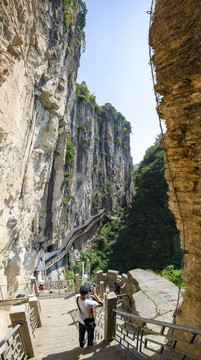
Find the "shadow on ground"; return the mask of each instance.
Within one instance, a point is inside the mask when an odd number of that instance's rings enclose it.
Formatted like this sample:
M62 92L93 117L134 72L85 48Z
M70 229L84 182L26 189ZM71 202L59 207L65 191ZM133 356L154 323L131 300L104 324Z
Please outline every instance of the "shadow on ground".
M118 345L111 345L110 347L110 343L106 343L103 339L103 341L96 345L88 347L86 347L82 349L78 347L72 350L60 353L52 354L42 358L42 360L68 360L66 359L77 360L82 359L82 354L84 358L85 359L89 359L93 357L95 359L100 360L102 359L107 360L112 359L112 353L118 350ZM107 351L106 349L107 346ZM115 355L114 358L115 360Z

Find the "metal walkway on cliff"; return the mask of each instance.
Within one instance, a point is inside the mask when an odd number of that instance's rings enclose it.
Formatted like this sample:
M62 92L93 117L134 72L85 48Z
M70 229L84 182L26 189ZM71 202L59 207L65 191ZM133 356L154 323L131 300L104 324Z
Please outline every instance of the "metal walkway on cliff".
M109 217L108 213L103 209L101 210L100 210L98 214L92 216L82 225L73 229L72 231L68 233L67 237L63 241L61 248L58 249L54 251L46 253L40 261L36 269L36 271L45 271L48 269L64 257L68 252L75 240L80 236L82 236L90 230L95 223L102 220L105 216Z

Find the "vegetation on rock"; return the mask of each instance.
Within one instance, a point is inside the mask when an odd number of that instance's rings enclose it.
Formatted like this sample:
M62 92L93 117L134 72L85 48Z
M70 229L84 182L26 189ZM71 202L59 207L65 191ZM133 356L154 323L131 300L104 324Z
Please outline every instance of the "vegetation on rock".
M86 25L86 18L87 10L85 2L83 0L79 0L79 5L78 24L78 35L75 35L75 38L79 46L81 46L83 51L84 52L86 48L86 42L84 28ZM68 31L68 29L73 21L76 8L76 4L74 0L63 0L64 14L65 23ZM71 52L71 50L68 46L68 51Z
M102 227L99 234L95 239L92 250L82 255L82 260L85 261L85 258L89 258L91 262L91 269L93 274L100 269L107 271L109 268L116 269L123 273L135 268L147 269L148 268L156 271L160 271L170 265L180 268L181 263L182 253L174 253L173 242L174 237L178 237L178 232L176 228L174 217L168 208L167 184L164 178L164 153L159 144L159 139L157 139L155 144L147 150L143 160L134 171L134 201L128 210L119 209L118 213L114 214L116 218Z
M159 273L154 272L148 269L147 271L153 273L157 275L165 278L172 282L178 287L185 289L186 287L186 285L182 278L182 276L181 269L175 269L175 266L173 265L169 265Z
M97 119L100 125L104 121L110 121L111 119L114 121L115 141L118 146L122 146L126 150L130 150L130 141L131 125L120 112L116 112L118 111L109 103L104 104L106 105L100 106L96 103L96 99L95 95L91 94L87 86L85 80L80 84L76 83L76 90L79 103L80 102L84 102L89 103L92 108L95 109L97 115ZM120 130L118 126L122 121L123 123L122 133L120 137ZM81 125L77 128L81 129L81 127L85 133L86 131L84 125ZM100 140L100 138L96 137L97 140Z
M90 93L87 86L85 81L84 81L80 84L76 83L76 91L78 98L78 99L80 102L83 101L89 103L90 105L94 105L96 100L96 97L92 94L90 94Z
M67 27L68 28L72 22L74 18L74 12L76 8L76 6L74 4L74 0L63 0L64 11L64 15L65 23Z
M120 229L117 240L113 249L113 257L110 262L110 267L116 268L123 272L139 267L143 269L149 268L157 270L161 270L171 264L180 266L180 262L181 254L175 254L173 248L173 238L178 235L175 223L174 217L168 208L167 185L164 176L164 153L159 144L158 138L155 144L147 150L143 160L140 164L138 168L134 170L134 201L131 207L122 220Z
M71 140L71 135L69 134L67 134L67 138L66 143L67 144L66 157L65 162L66 166L68 166L72 165L72 164L74 157L75 153L75 149L73 144Z

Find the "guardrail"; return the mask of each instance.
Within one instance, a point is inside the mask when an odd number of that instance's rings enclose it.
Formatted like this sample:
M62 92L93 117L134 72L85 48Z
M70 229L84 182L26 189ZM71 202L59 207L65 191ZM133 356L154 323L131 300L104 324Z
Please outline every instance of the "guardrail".
M38 326L38 325L36 317L36 312L34 306L27 314L28 319L31 327L32 333L32 334L35 338L35 330Z
M65 280L49 281L49 280L43 283L45 284L42 285L42 289L40 289L39 296L42 294L49 293L56 293L60 294L66 292L74 292L75 289L74 284L74 280L72 279L69 280Z
M117 304L121 304L123 302L123 298L126 296L125 292L124 294L120 294L116 295L117 297Z
M8 336L3 339L0 343L0 347L1 359L4 360L10 359L17 360L26 360L28 356L27 356L24 345L20 329L21 325L19 323L9 334Z
M13 300L18 298L22 298L28 296L28 294L35 294L35 292L34 285L30 282L26 283L12 284L3 285L0 285L0 300Z
M57 262L67 254L69 250L76 238L85 233L89 231L94 224L99 221L102 220L103 217L107 215L107 213L103 208L98 214L93 216L90 220L83 225L77 228L73 229L71 233L70 232L70 236L67 240L66 244L49 258L45 261L45 270L46 270Z
M105 315L105 311L104 307L99 307L95 309L94 310L95 319L96 325L94 335L95 340L102 340L104 337L104 327Z
M147 359L153 356L154 359L166 359L171 360L178 359L182 360L187 359L192 359L201 360L201 330L184 326L153 320L130 314L126 312L113 309L116 315L116 320L115 339L125 348L138 359L143 360Z

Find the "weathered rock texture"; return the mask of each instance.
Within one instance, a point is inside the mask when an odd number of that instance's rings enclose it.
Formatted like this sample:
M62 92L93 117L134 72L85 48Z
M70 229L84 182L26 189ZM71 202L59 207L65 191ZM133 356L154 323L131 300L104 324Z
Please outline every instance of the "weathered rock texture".
M181 247L189 252L185 256L184 279L188 285L184 295L184 300L177 318L177 323L199 328L201 327L201 243L200 239L201 229L201 203L200 199L201 189L201 129L200 125L201 93L201 36L200 32L201 22L201 7L199 2L194 0L172 0L168 1L158 0L156 6L150 33L150 43L154 50L153 60L156 70L157 85L156 90L162 97L162 101L158 110L161 118L165 119L167 130L165 137L165 144L167 152L165 161L166 167L165 175L169 185L169 205L176 218L177 226L181 234ZM184 235L182 221L173 190L173 184L175 189L184 224ZM172 184L168 168L169 164L173 180Z
M127 181L128 171L123 170L124 166L131 170L129 152L125 153L116 145L111 145L112 133L112 120L100 131L95 124L96 115L92 116L91 108L81 106L79 111L75 97L75 83L80 56L80 29L83 25L83 9L80 10L79 0L75 0L72 5L66 7L67 2L60 0L39 0L35 1L13 0L0 0L0 27L1 31L0 44L0 137L1 141L0 154L0 190L1 194L0 205L0 283L26 280L26 274L33 273L40 249L49 250L59 247L68 230L83 222L102 205L109 209L128 203L130 195L130 189ZM68 144L67 134L72 137L75 154L72 165L67 165L66 158ZM97 143L95 137L99 132L101 139L107 146L108 161L103 154L99 160ZM95 182L96 177L93 173L93 167L96 163L103 174L103 184L100 186L100 178ZM97 193L105 188L105 196L115 192L113 200L107 202ZM83 122L90 130L85 137L84 143L82 129L77 127ZM122 131L121 120L118 131ZM101 151L106 152L103 145ZM115 154L113 159L112 154L113 149ZM114 164L118 158L118 165Z
M126 283L126 292L127 296L123 300L123 305L127 310L135 315L138 315L143 317L171 323L173 320L173 315L176 308L178 295L178 288L171 282L164 278L159 276L140 269L137 269L129 271Z
M1 217L0 240L1 257L2 263L0 279L1 283L6 274L8 282L13 282L17 275L21 282L23 278L22 264L29 271L34 268L34 247L37 251L40 232L44 234L44 229L48 227L48 220L47 211L56 203L53 179L61 183L61 179L58 179L58 161L55 155L55 150L61 145L63 156L60 162L61 172L64 164L65 143L63 137L59 137L58 133L61 122L66 126L70 111L75 95L75 82L80 55L80 46L76 38L79 34L78 29L78 18L79 10L77 1L75 10L69 8L69 15L72 19L68 30L64 22L64 13L63 2L59 0L52 2L47 0L41 1L8 1L0 1L1 38L0 43L0 96L1 100L0 113L1 158L0 163L1 175L0 186L1 194L0 213Z
M119 207L127 207L131 201L132 195L132 167L130 151L130 127L125 127L126 122L124 117L119 113L109 104L102 107L106 110L98 114L95 105L92 105L77 98L72 109L70 120L70 129L71 139L75 148L75 152L73 164L69 170L72 174L72 179L66 187L66 197L69 198L67 209L70 224L78 225L83 222L83 219L88 219L91 214L96 214L99 210L105 208L110 213ZM115 111L111 113L111 108ZM128 140L125 144L124 139Z

